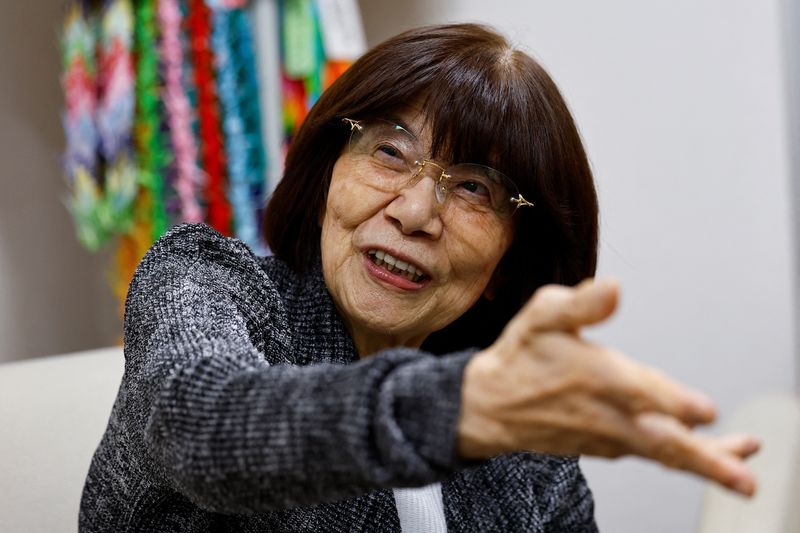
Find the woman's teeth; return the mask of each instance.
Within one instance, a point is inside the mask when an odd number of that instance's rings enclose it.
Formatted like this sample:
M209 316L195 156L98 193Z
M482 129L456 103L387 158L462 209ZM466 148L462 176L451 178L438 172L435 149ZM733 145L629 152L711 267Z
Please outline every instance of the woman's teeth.
M410 263L397 259L385 252L380 250L369 250L368 253L373 263L384 268L413 282L417 282L424 277L423 272Z

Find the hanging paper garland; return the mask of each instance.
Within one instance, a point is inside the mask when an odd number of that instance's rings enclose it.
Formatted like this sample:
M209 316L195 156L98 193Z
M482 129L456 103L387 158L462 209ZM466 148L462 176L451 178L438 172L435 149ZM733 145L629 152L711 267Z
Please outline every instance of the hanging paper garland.
M115 258L117 271L113 277L114 291L120 302L124 302L127 286L139 261L152 243L166 230L168 222L164 204L164 170L170 159L161 134L161 103L159 95L159 58L156 43L158 33L156 23L155 0L135 0L134 47L136 56L135 73L135 116L133 133L139 189L133 208L133 222L127 232L122 233Z
M161 236L167 227L167 218L164 206L164 170L169 161L161 131L161 109L158 48L156 44L158 35L155 7L156 0L136 0L135 48L137 56L136 71L136 107L135 140L138 159L139 180L144 190L140 198L141 218L136 217L143 224L149 224L150 237L154 240Z
M105 238L98 230L95 211L100 197L100 188L96 178L98 135L94 119L96 104L95 19L84 13L77 1L70 6L65 22L62 41L64 75L62 81L65 93L65 111L63 116L66 144L64 160L65 172L71 188L71 194L67 204L75 222L78 237L82 244L92 250L97 249Z
M129 153L131 149L131 136L134 113L134 76L131 49L133 34L133 12L130 0L115 0L106 5L102 18L99 52L99 72L98 81L100 96L97 114L97 123L100 134L100 151L107 161L112 161L121 155Z
M226 9L213 9L212 14L213 27L212 38L216 69L218 94L223 118L222 124L225 140L225 147L227 158L227 168L229 180L227 194L233 213L234 235L252 247L259 245L256 215L251 202L248 162L249 151L237 95L237 82L230 30L231 12Z
M234 235L259 253L264 248L261 241L258 220L263 185L254 190L254 184L264 184L264 173L259 118L260 111L258 107L257 85L251 88L250 84L255 82L255 76L247 72L255 70L251 36L245 14L241 9L229 9L217 6L212 13L213 26L212 41L216 68L218 93L222 111L229 184L227 191L234 215Z
M197 148L192 128L192 119L189 101L184 86L184 75L182 67L184 61L181 37L181 24L182 18L178 0L159 0L158 9L158 18L161 28L161 46L160 50L164 65L164 83L162 94L173 151L172 185L178 197L177 218L182 222L196 223L204 221L204 214L198 200L205 178L197 164Z
M127 233L134 230L134 204L138 191L138 173L135 163L132 140L135 103L135 89L132 50L134 25L133 8L130 0L115 0L106 4L102 22L101 43L99 51L100 65L99 85L101 94L97 112L97 122L100 133L100 150L106 164L104 190L105 201L101 205L99 218L107 229L107 237L114 233ZM117 268L111 278L112 285L119 301L123 302L127 285L138 257L127 258L125 270ZM137 257L141 252L142 243L134 248Z
M207 178L205 194L206 198L207 222L213 227L225 235L231 235L231 218L230 207L225 196L226 179L224 145L220 130L220 121L213 68L213 55L210 47L211 29L210 10L203 0L189 0L187 20L187 29L191 36L190 43L196 94L196 103L198 116L200 156Z
M101 14L84 10L80 4L73 4L68 15L62 44L65 57L65 130L67 141L65 168L73 193L68 205L75 220L79 241L92 251L98 248L114 233L126 230L130 224L132 203L136 193L136 172L131 159L130 131L133 114L133 84L132 61L130 50L133 19L129 0L116 0L106 4Z
M137 191L137 173L133 162L132 129L134 114L134 77L131 50L133 31L133 12L130 0L116 0L107 4L102 17L99 56L98 84L100 96L97 108L97 125L99 133L100 151L105 163L105 178L103 186L103 201L98 208L98 218L108 237L114 232L124 232L130 230L133 214L132 207Z
M243 8L232 12L231 23L231 34L236 36L234 44L236 69L238 75L237 94L247 139L248 153L248 174L253 208L256 213L256 219L260 222L265 203L266 177L266 157L262 133L261 114L259 95L260 88L258 83L257 64L253 35L248 17ZM259 243L263 242L259 226Z
M65 170L69 179L73 179L75 171L80 167L93 174L96 165L98 137L94 121L94 115L96 106L95 83L96 70L95 59L95 20L84 16L79 4L73 3L69 9L65 22L62 43L64 71L63 81L66 108L64 116L64 125L66 132Z
M124 301L128 283L132 277L137 265L149 247L167 229L167 217L164 205L164 170L169 160L161 133L161 108L158 90L159 84L159 61L156 43L157 34L155 0L137 0L135 4L134 47L136 54L135 114L133 135L136 154L137 180L140 187L133 209L133 223L128 231L121 235L115 258L117 267L113 278L114 290L120 302Z

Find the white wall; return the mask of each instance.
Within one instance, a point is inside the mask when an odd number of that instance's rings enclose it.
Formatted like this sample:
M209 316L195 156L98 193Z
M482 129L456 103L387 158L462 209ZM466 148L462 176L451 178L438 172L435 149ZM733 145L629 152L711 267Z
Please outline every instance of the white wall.
M800 96L800 38L800 4L795 0L780 0L783 16L782 32L787 78L786 88L788 92L788 123L790 152L791 170L791 198L793 221L793 228L800 228L800 148ZM794 280L800 279L800 233L796 230L792 234L794 245ZM795 331L794 329L795 347L800 347L800 314L796 310L794 318ZM800 394L800 353L795 349L796 360L795 377L795 390ZM794 290L795 302L800 302L800 283L795 283Z
M104 278L109 258L104 255L93 255L80 248L74 235L71 221L62 202L66 187L62 179L60 156L63 146L60 118L62 98L59 86L60 55L56 33L61 24L63 3L59 0L38 0L34 2L4 2L0 26L0 156L0 363L11 360L110 345L122 334L115 303Z
M450 21L480 21L495 25L543 63L561 87L582 132L598 183L602 212L600 273L618 276L623 286L623 306L613 322L590 335L713 395L724 417L749 397L765 391L792 391L795 376L793 296L794 288L787 105L778 0L674 0L670 2L638 2L634 0L562 1L457 0L396 2L368 0L361 2L370 45L412 25ZM585 460L585 470L596 495L600 530L619 533L671 533L692 531L697 521L703 485L695 479L627 458L616 462Z

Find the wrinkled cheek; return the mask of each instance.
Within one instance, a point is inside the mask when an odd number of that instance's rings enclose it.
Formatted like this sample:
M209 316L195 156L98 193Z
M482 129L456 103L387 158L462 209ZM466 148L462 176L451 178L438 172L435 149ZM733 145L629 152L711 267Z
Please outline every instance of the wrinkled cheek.
M472 230L463 234L457 239L451 240L448 252L451 258L459 258L452 262L454 275L463 280L486 284L509 245L507 236L496 228L488 227L479 223L475 224L463 226Z
M355 184L344 183L332 188L329 193L328 206L328 210L334 217L338 224L344 228L354 228L363 220L367 217L367 203Z

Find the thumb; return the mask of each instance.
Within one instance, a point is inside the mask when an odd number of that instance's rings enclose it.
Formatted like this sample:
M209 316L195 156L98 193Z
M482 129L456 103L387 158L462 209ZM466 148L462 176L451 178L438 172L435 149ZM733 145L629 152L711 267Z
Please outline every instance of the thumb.
M619 297L619 284L614 278L605 278L598 280L586 279L574 288L556 285L548 285L537 290L522 312L532 329L540 331L574 331L582 327L598 323L607 319L616 309Z

